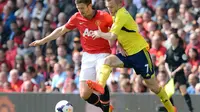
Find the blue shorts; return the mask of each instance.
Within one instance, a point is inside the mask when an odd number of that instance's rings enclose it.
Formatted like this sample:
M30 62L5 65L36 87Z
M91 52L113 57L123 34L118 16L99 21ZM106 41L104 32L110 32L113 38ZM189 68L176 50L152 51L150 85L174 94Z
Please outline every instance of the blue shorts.
M124 67L127 68L133 68L135 70L136 74L140 74L144 79L150 79L153 75L154 77L154 69L151 58L149 52L145 49L144 49L139 52L130 56L125 57L120 53L115 55L124 63Z

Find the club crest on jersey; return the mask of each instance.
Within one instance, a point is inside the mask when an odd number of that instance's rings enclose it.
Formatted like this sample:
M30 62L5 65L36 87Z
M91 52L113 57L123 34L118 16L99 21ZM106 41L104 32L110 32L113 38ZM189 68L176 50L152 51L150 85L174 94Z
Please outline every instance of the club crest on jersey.
M175 54L174 59L175 61L179 61L179 56L176 56Z
M96 20L95 23L97 26L100 26L101 23L100 20Z

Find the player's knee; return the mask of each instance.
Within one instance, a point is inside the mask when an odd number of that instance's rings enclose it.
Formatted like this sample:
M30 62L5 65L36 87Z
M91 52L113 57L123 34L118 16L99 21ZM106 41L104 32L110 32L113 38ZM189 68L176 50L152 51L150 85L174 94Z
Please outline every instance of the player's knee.
M160 89L160 88L156 80L152 78L150 79L145 79L145 82L147 86L151 91L155 93L159 93Z
M90 95L91 95L93 91L89 88L85 82L83 81L84 82L80 82L80 97L84 99L88 99Z
M82 90L81 92L80 90L80 97L85 100L89 98L91 94L91 92L86 90Z
M151 89L151 91L155 93L156 94L158 94L160 92L161 88L158 86L152 86Z
M104 63L105 64L111 66L113 65L115 58L115 57L111 55L107 57L106 56Z
M186 85L181 85L179 88L182 95L185 96L183 95L187 94L187 89Z
M106 58L104 62L104 64L109 65L110 67L111 63L110 58Z

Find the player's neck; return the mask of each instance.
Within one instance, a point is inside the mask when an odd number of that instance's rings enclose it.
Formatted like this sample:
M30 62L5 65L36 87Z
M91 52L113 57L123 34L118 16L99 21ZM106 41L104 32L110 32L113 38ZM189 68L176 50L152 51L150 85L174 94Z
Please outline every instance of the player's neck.
M117 9L119 10L120 9L124 6L120 5L118 5Z
M92 19L95 15L96 14L95 10L92 10L91 13L87 18L88 19Z
M152 49L153 48L158 50L160 47L160 45L152 45Z
M178 46L178 44L174 45L172 45L172 49L175 50Z
M122 5L118 5L117 8L117 12L116 11L115 16L116 14L120 8L121 9L123 6Z

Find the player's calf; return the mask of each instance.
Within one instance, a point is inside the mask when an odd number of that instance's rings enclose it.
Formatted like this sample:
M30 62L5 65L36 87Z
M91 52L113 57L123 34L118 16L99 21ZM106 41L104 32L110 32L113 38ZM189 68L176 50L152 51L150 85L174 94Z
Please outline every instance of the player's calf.
M105 85L104 92L105 90L104 94L100 95L100 99L102 106L103 111L106 112L113 112L111 111L112 109L113 108L109 108L113 106L110 106L110 93L107 85L106 87ZM110 110L110 109L111 109L111 110Z
M80 81L80 97L82 98L89 103L97 107L101 108L103 112L112 112L113 108L110 104L109 102L110 96L109 97L109 92L108 88L105 88L105 94L101 95L101 98L97 95L93 93L93 90L92 90L87 86L86 81L82 81L81 83ZM106 104L103 104L104 103Z
M189 108L190 112L193 112L193 108L192 103L190 96L187 92L187 88L185 84L183 86L182 84L179 88L181 92L181 93L185 100Z
M145 83L146 83L148 88L156 94L157 94L157 95L160 99L163 104L168 111L169 112L175 112L175 109L169 99L164 89L159 87L157 82L155 78L156 77L153 77L149 79L145 79Z
M80 84L80 97L89 103L93 105L101 108L102 110L102 107L99 96L93 93L93 89L92 91L87 85L85 81L81 81Z
M97 104L98 104L99 98L96 94L94 94L92 90L88 87L85 81L81 81L80 84L80 97L89 103L94 105Z

